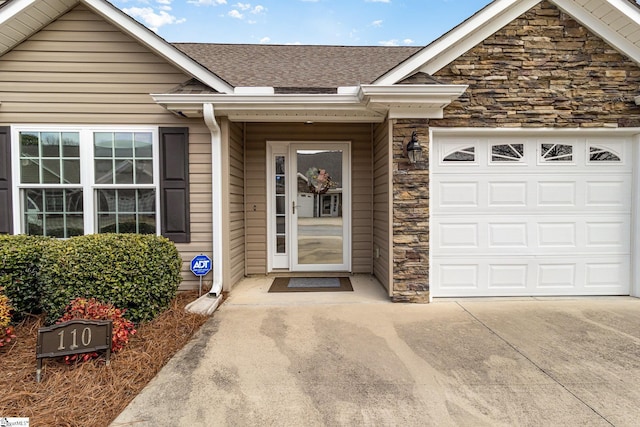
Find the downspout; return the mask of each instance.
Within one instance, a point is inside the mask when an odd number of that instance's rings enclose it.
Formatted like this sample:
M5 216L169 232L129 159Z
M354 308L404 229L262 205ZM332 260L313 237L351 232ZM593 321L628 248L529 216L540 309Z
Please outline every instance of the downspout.
M221 130L215 118L214 106L210 103L203 103L203 112L204 120L211 133L211 163L212 169L211 173L212 181L212 246L213 280L211 289L208 294L215 296L220 296L223 288L223 261L222 257L223 251L223 205L222 200L223 196L222 189L222 145Z

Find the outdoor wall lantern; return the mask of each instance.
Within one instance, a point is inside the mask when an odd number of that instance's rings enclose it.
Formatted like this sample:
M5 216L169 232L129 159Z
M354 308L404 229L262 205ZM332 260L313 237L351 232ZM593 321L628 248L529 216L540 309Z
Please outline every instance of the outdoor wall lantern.
M407 154L408 159L411 164L415 164L422 161L422 148L418 140L416 131L414 130L412 134L411 139L408 143L406 148Z

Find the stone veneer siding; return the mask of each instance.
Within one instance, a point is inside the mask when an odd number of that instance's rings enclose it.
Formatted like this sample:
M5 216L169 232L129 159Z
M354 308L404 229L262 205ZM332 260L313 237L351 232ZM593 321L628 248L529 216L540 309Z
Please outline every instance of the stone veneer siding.
M443 120L398 120L393 126L394 156L394 260L394 288L393 301L427 302L429 290L429 193L428 163L419 168L407 165L403 150L413 130L417 130L424 153L428 157L429 127L498 127L559 128L640 127L640 108L635 103L635 96L640 95L640 67L549 2L545 0L432 76L444 84L466 84L470 86L465 94L445 109ZM432 83L429 77L419 73L401 82L405 84Z

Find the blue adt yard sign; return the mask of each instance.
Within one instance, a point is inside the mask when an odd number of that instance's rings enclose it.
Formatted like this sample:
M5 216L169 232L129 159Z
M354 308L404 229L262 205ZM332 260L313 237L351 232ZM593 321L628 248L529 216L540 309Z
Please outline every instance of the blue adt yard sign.
M204 276L210 272L212 268L212 260L206 255L201 254L196 256L191 260L191 264L190 269L194 275L199 276Z

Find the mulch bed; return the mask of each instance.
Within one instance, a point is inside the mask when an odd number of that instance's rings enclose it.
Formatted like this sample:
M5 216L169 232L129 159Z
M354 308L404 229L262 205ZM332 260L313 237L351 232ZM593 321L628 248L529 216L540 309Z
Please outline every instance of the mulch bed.
M103 359L95 360L70 366L56 359L44 359L42 383L36 383L35 377L36 363L35 352L38 327L42 327L42 318L31 318L16 327L17 342L0 349L0 417L29 417L31 426L107 426L159 371L177 351L181 349L209 317L185 312L185 305L197 298L197 292L185 292L178 295L169 309L153 321L137 326L137 332L120 352L112 354L110 366L106 366Z

